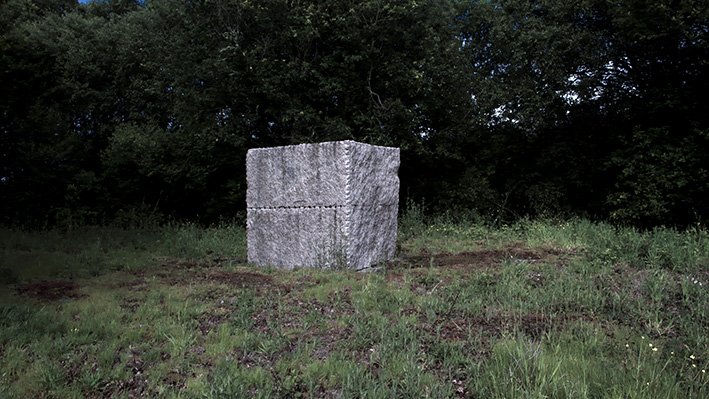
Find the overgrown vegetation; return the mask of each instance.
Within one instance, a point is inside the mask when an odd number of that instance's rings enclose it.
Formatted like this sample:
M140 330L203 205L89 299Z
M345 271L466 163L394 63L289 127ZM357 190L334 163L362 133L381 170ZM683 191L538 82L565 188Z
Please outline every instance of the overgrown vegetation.
M0 396L21 397L147 396L152 397L489 397L496 398L558 397L703 398L709 394L709 272L709 233L702 229L677 230L660 228L644 232L581 220L559 221L526 221L493 227L477 223L427 222L412 211L401 223L400 256L378 272L364 273L310 269L287 271L255 268L244 263L244 229L228 225L207 229L190 225L126 230L95 228L30 233L4 229L0 234L0 266L4 280L0 297Z
M347 139L402 148L402 199L426 200L426 213L453 212L508 222L523 217L581 216L645 227L661 225L684 227L708 220L709 177L709 75L709 8L700 0L461 1L457 0L261 1L104 0L81 5L74 0L4 0L0 10L0 223L36 228L77 224L108 224L132 218L213 223L237 216L245 207L245 152L254 147Z
M0 3L0 197L0 337L0 397L466 397L503 398L552 397L709 398L709 235L704 224L709 214L709 68L709 8L704 0L386 1L108 0L79 4L74 0L5 0ZM244 234L245 154L252 147L347 139L401 147L401 200L407 211L400 225L399 256L375 272L257 269L246 264Z

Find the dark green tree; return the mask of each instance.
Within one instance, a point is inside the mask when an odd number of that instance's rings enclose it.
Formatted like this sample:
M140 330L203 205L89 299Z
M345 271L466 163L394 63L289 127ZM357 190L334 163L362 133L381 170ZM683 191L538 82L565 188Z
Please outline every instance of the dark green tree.
M402 147L402 200L424 201L431 212L467 213L497 220L526 216L577 214L640 225L685 224L706 218L708 148L707 93L709 15L705 2L684 0L654 2L593 0L398 1L245 1L112 0L80 5L68 0L8 0L0 3L0 180L3 222L40 225L70 222L101 223L139 213L210 222L235 215L244 208L246 150L253 147L347 139Z

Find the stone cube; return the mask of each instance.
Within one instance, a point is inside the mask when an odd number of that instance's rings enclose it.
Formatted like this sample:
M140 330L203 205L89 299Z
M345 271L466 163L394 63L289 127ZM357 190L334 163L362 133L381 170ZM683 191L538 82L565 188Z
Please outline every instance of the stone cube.
M345 267L355 269L363 269L394 256L397 228L400 153L398 148L376 146L350 141L322 143L251 149L247 154L247 229L248 261L260 265L270 265L289 268L300 267Z

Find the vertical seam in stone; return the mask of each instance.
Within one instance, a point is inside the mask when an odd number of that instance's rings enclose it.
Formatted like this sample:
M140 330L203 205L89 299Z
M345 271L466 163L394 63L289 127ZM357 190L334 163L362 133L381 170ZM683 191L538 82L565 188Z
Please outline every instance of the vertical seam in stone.
M351 246L350 233L350 225L352 217L352 210L350 206L351 186L351 163L350 148L351 142L346 140L343 144L345 157L344 163L345 169L345 206L343 211L344 215L343 219L343 227L342 227L344 239L344 259L348 267L352 266L350 259L351 251L350 244Z

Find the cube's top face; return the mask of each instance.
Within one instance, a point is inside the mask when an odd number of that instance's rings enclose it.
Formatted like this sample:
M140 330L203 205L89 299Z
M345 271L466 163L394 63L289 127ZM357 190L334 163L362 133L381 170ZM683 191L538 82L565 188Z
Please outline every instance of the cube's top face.
M383 147L348 141L318 143L256 149L249 150L247 154L247 207L253 208L328 207L346 206L391 205L398 204L399 179L397 175L400 159L398 148Z

